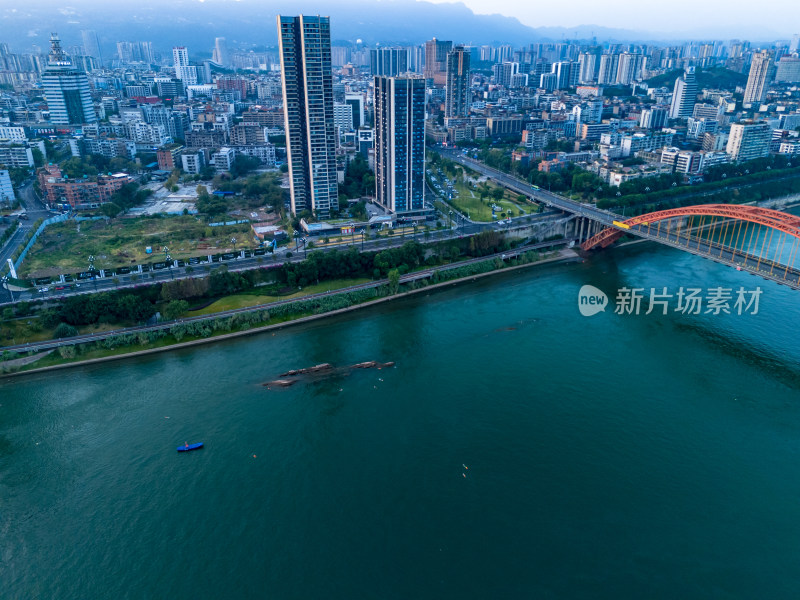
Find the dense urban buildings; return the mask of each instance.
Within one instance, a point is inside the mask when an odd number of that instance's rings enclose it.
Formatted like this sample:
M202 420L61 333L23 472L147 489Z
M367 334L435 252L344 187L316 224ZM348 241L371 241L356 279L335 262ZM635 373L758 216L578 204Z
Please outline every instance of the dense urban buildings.
M379 76L374 79L375 97L375 154L376 202L394 214L424 209L425 165L425 82L422 77L385 77Z
M308 16L289 17L278 16L278 27L282 80L282 91L285 117L286 147L291 189L291 213L296 214L306 211L324 216L338 210L338 196L336 166L330 33L330 25L328 17Z

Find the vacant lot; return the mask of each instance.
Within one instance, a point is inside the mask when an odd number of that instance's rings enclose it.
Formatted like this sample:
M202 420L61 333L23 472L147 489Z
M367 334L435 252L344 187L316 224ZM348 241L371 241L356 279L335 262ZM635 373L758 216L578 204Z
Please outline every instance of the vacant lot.
M524 205L517 202L517 195L505 189L503 199L497 200L492 197L487 197L483 200L480 199L480 188L472 189L463 181L457 180L454 187L456 192L451 199L452 203L462 211L468 213L471 219L475 221L489 222L493 220L491 205L496 204L499 209L496 213L499 219L501 212L513 211L512 217L536 211L532 205ZM487 187L491 193L499 186L487 181Z
M89 221L68 221L47 227L27 256L21 268L22 277L43 277L82 271L89 267L89 256L94 256L94 266L99 269L112 268L162 260L164 256L163 247L168 247L173 258L177 259L206 254L212 254L233 250L231 239L236 238L237 248L250 247L254 245L249 224L218 227L211 227L192 216L173 216ZM148 246L152 248L152 254L148 255L145 250Z

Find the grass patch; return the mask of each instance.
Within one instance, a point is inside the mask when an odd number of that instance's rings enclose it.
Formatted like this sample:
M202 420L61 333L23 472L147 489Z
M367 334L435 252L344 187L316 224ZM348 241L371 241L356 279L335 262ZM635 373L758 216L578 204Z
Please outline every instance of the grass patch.
M109 221L104 220L75 222L69 221L48 226L40 236L22 264L22 277L42 277L79 272L88 268L88 256L95 256L94 266L100 270L164 260L163 247L167 245L173 258L178 259L207 254L215 254L232 250L231 238L236 236L238 248L251 245L250 225L246 224L210 228L195 216L183 216L126 218ZM145 253L148 246L152 247L152 254Z
M201 309L187 312L185 316L190 317L213 314L214 313L250 307L273 302L298 298L309 295L343 288L370 282L369 278L360 278L356 279L347 279L333 280L311 285L286 295L267 295L250 292L228 296L215 301Z

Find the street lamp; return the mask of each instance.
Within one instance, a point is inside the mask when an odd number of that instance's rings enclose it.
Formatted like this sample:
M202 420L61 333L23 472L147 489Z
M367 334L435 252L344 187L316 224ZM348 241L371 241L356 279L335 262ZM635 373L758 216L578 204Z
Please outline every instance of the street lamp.
M233 243L234 254L236 251L236 247L237 239L236 237L232 237L231 240L232 245Z
M452 220L453 212L451 209L449 212L449 215L450 229L452 229Z
M361 238L361 249L363 253L364 247L365 229L362 228L361 232L360 230Z
M293 235L295 239L296 243L296 252L299 247L299 240L300 236L299 232L295 230Z

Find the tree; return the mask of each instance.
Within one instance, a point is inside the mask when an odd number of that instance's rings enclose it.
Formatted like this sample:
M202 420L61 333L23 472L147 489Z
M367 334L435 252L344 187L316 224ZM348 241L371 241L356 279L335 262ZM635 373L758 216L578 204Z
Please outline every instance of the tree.
M56 328L54 332L54 337L58 339L76 336L78 333L76 328L66 323L61 322Z
M396 294L399 288L400 277L400 273L398 269L391 269L388 273L389 286L389 290L391 294Z
M188 302L185 300L173 300L165 307L164 312L164 317L168 320L173 320L177 318L188 310L189 306Z
M34 166L39 168L44 166L44 156L40 149L36 147L31 149L32 156L34 160Z
M256 158L239 154L235 159L231 167L231 174L234 178L246 175L248 173L256 169L260 165L260 161Z
M101 206L101 212L106 216L113 218L119 215L122 211L121 207L115 203L111 202L107 202Z

